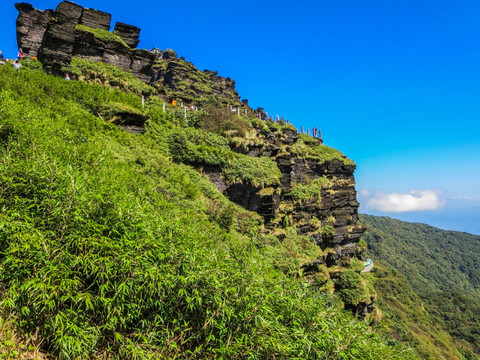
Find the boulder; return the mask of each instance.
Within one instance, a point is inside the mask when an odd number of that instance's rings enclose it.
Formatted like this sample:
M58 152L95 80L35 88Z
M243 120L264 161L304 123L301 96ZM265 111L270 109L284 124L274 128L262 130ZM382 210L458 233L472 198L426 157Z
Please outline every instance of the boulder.
M14 5L19 12L16 22L17 44L19 49L22 49L25 56L31 57L35 57L38 55L38 51L42 43L45 32L48 24L51 19L53 12L52 10L42 11L33 8L32 5L25 3L18 3Z
M111 14L97 10L93 9L86 8L82 10L82 15L79 21L79 25L80 24L93 28L105 30L109 31L110 29L111 18Z
M130 48L135 49L137 46L140 40L139 39L140 31L141 29L135 26L119 22L117 22L114 29L114 33L124 40L125 42Z
M75 39L75 29L82 14L83 7L71 2L65 1L58 5L54 15L49 22L38 56L39 60L43 63L45 69L52 73L61 74L62 67L69 65L72 57Z
M130 68L134 76L143 81L147 83L151 82L154 75L152 68L153 64L156 59L157 55L151 51L145 50L140 50L138 49L134 51Z

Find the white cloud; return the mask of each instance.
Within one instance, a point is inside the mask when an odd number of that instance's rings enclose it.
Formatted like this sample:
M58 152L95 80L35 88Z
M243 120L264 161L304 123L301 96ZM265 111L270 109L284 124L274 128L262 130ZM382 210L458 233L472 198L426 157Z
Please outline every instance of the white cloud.
M371 195L371 191L367 189L362 189L359 191L359 195L362 197L369 197Z
M372 198L368 200L368 207L384 212L390 212L397 213L418 211L437 210L441 208L445 203L439 196L439 192L430 190L413 190L406 194L394 193L389 194L381 191L377 191Z
M459 196L455 197L452 197L452 200L462 200L473 201L477 200L476 198L468 196Z

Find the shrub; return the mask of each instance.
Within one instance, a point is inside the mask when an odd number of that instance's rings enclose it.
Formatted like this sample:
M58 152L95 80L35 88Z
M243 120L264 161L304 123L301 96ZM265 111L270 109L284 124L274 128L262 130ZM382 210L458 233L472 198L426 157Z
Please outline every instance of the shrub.
M180 132L170 133L168 141L170 154L172 155L172 159L177 162L189 162L192 158L191 153L189 150L188 141L184 133Z
M355 271L351 270L346 270L341 272L337 280L335 281L336 287L338 290L338 294L342 300L346 305L357 305L364 297L364 292L362 282L362 278L360 274Z
M315 160L321 162L325 162L330 161L337 160L341 161L344 165L356 165L353 161L349 159L339 151L330 147L310 141L308 136L304 136L300 135L299 139L296 143L291 146L291 153L305 158Z
M94 62L77 58L73 58L69 67L64 68L63 70L71 74L75 78L89 82L93 82L97 79L107 86L120 89L128 92L132 92L136 94L148 96L155 93L154 89L133 76L131 73L125 72L112 65L100 62Z
M213 132L222 135L228 134L228 136L232 137L236 136L245 137L248 132L253 130L248 122L237 116L227 108L218 108L213 106L209 106L202 112L198 123L199 127L207 131Z
M223 174L227 182L231 184L240 183L248 183L261 188L280 184L280 180L282 175L276 164L272 159L265 157L259 157L257 158L238 154L236 157L228 162L223 170Z
M290 191L286 196L298 201L311 199L315 197L317 198L317 201L321 201L321 192L322 188L326 188L326 187L330 186L331 182L330 180L324 177L320 177L312 181L306 181L305 183L295 184Z
M321 233L323 237L332 237L335 235L335 231L333 227L334 226L328 225L323 225L320 230Z

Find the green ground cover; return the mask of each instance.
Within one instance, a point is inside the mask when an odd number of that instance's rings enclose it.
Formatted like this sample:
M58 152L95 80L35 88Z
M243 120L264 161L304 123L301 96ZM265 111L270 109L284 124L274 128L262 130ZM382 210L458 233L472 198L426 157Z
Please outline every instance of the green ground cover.
M308 286L306 280L289 276L274 265L278 258L263 242L258 230L261 222L257 216L233 205L205 178L173 153L170 138L182 133L191 146L204 146L206 155L216 151L228 152L218 137L204 136L207 140L201 144L188 139L188 123L173 112L162 113L160 104L153 102L143 109L138 95L100 86L56 78L25 66L19 72L6 65L0 68L0 308L3 318L9 318L16 332L28 338L38 337L44 350L61 359L207 359L413 359L418 358L400 344L392 344L371 330L365 322L340 309L330 295ZM151 114L145 135L130 134L101 119L97 114L111 102ZM233 176L249 178L247 173Z

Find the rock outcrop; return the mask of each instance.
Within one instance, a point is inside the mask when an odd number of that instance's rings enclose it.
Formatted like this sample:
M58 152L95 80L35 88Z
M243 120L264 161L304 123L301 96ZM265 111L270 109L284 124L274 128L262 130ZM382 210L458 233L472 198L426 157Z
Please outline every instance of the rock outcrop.
M17 43L27 57L38 57L47 72L60 75L67 69L74 57L97 62L101 61L127 71L131 71L133 75L142 81L153 85L165 98L190 105L202 106L208 104L225 105L230 104L238 107L249 109L247 104L242 103L235 87L235 82L229 78L224 78L212 71L200 71L193 64L178 56L173 50L151 50L136 49L139 42L140 28L125 23L117 22L112 33L110 30L111 15L101 11L82 7L72 2L64 1L59 4L55 10L40 11L25 3L17 3L16 7L19 12L17 20Z
M17 38L17 42L19 49L22 49L24 53L32 57L36 57L43 41L44 35L48 25L52 18L54 12L52 10L42 11L34 9L32 5L25 3L17 3L15 6L19 13L16 23Z
M139 42L140 28L139 28L135 26L126 24L119 22L117 22L115 26L114 33L114 34L118 36L131 48L136 48Z
M108 31L110 30L111 18L111 14L104 12L98 10L85 8L82 12L81 18L80 18L78 23L89 27L94 28L102 29Z
M61 73L62 67L69 65L70 63L75 41L75 29L79 22L83 9L79 6L70 2L61 2L58 6L46 29L41 46L38 51L38 57L45 67L57 73Z
M256 187L250 184L240 184L228 185L221 181L220 170L210 168L206 172L214 184L233 201L246 208L259 214L264 218L267 230L282 238L284 227L294 226L299 234L307 236L315 241L324 252L322 257L314 261L313 268L322 263L329 265L337 263L343 258L357 256L358 243L365 230L363 226L358 224L358 204L354 176L355 164L333 149L328 150L335 152L335 156L330 159L305 152L316 147L325 148L322 144L322 140L308 137L310 141L317 142L306 146L295 129L287 126L280 132L266 132L264 128L258 130L256 135L242 143L232 144L232 149L239 153L256 157L269 157L275 161L282 174L281 184L267 188ZM303 193L299 197L297 189L302 189Z

